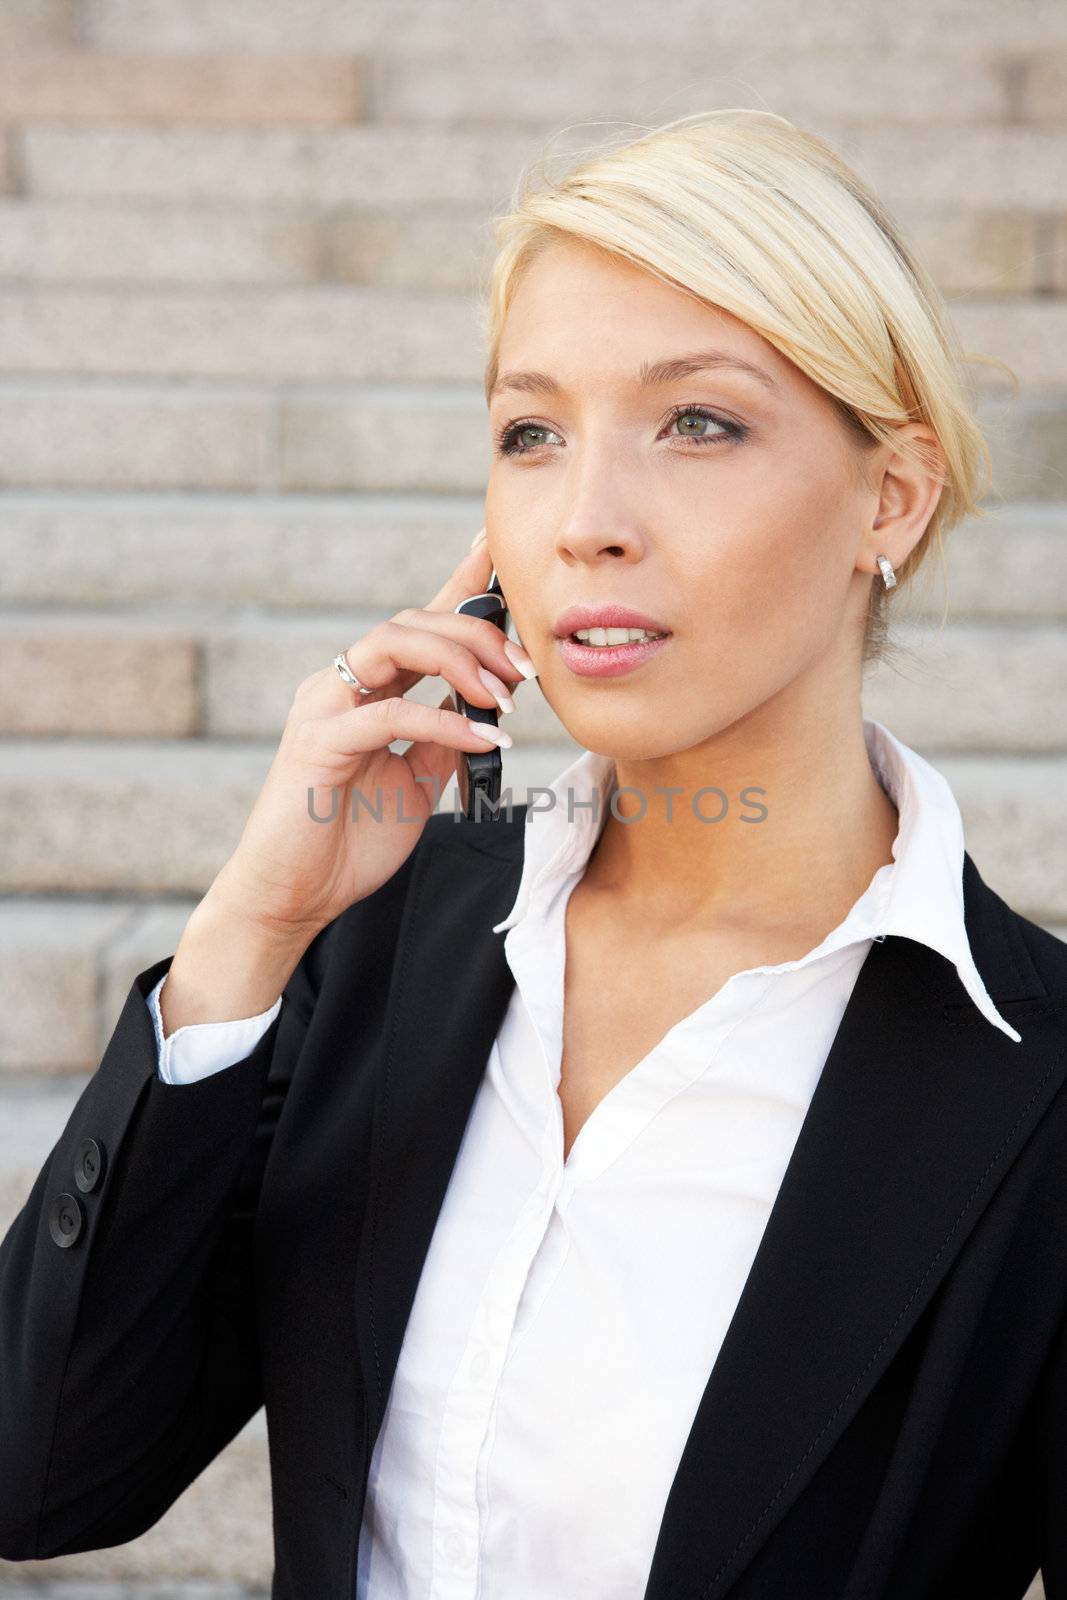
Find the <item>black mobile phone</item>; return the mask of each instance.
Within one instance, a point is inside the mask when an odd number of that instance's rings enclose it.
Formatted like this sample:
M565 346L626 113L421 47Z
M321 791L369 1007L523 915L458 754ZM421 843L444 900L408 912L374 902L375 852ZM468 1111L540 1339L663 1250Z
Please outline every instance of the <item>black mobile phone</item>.
M463 814L469 820L496 820L499 814L502 767L502 751L494 747L484 752L456 751L456 776ZM455 609L456 613L485 618L507 633L508 611L497 574L493 568L487 590L461 602ZM488 708L470 703L453 686L451 693L455 709L462 715L472 720L498 725L498 707Z

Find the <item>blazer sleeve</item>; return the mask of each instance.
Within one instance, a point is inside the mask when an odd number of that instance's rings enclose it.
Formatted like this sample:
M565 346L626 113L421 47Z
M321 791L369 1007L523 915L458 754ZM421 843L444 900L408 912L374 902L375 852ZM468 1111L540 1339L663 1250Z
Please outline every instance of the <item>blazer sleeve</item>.
M165 983L166 973L153 988L147 999L157 1045L157 1071L163 1080L172 1084L191 1083L242 1060L249 1055L278 1013L282 1003L282 995L265 1011L251 1018L183 1025L169 1035L164 1035L159 995Z
M137 975L103 1056L0 1246L0 1557L18 1562L127 1543L151 1527L263 1404L251 1267L252 1227L270 1143L317 998L310 957L321 933L301 959L266 1030L241 1061L187 1084L172 1086L159 1076L157 1042L147 998L173 961L173 955Z

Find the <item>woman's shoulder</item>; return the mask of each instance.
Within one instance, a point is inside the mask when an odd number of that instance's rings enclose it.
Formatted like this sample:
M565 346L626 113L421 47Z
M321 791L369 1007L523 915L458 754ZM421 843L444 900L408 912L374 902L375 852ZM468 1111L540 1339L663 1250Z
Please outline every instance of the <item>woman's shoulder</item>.
M1049 996L1067 997L1067 941L1056 932L1025 915L1001 897L996 895L1004 923L1010 932L1009 948L1014 957L1012 969L1019 983L1032 991L1034 975Z
M1051 996L1067 996L1067 939L1023 913L988 882L969 851L965 849L963 869L964 908L967 930L981 975L1003 992L1003 998Z
M1051 929L1031 920L1009 906L1008 911L1039 975L1050 994L1067 995L1067 941Z

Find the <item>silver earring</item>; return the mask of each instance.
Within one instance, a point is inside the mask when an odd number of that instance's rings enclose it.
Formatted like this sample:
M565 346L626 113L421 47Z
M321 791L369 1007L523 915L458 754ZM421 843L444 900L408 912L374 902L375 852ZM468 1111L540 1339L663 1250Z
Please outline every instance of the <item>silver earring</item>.
M879 554L876 559L884 580L884 585L887 590L896 586L897 580L892 564L886 554Z

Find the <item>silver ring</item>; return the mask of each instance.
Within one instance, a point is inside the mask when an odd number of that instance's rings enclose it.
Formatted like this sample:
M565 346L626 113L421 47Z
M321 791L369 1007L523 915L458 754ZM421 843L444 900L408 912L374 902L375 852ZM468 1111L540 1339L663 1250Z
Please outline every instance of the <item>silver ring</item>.
M352 672L347 663L345 650L334 658L333 664L341 678L350 686L357 689L361 695L368 695L376 691L361 684Z

